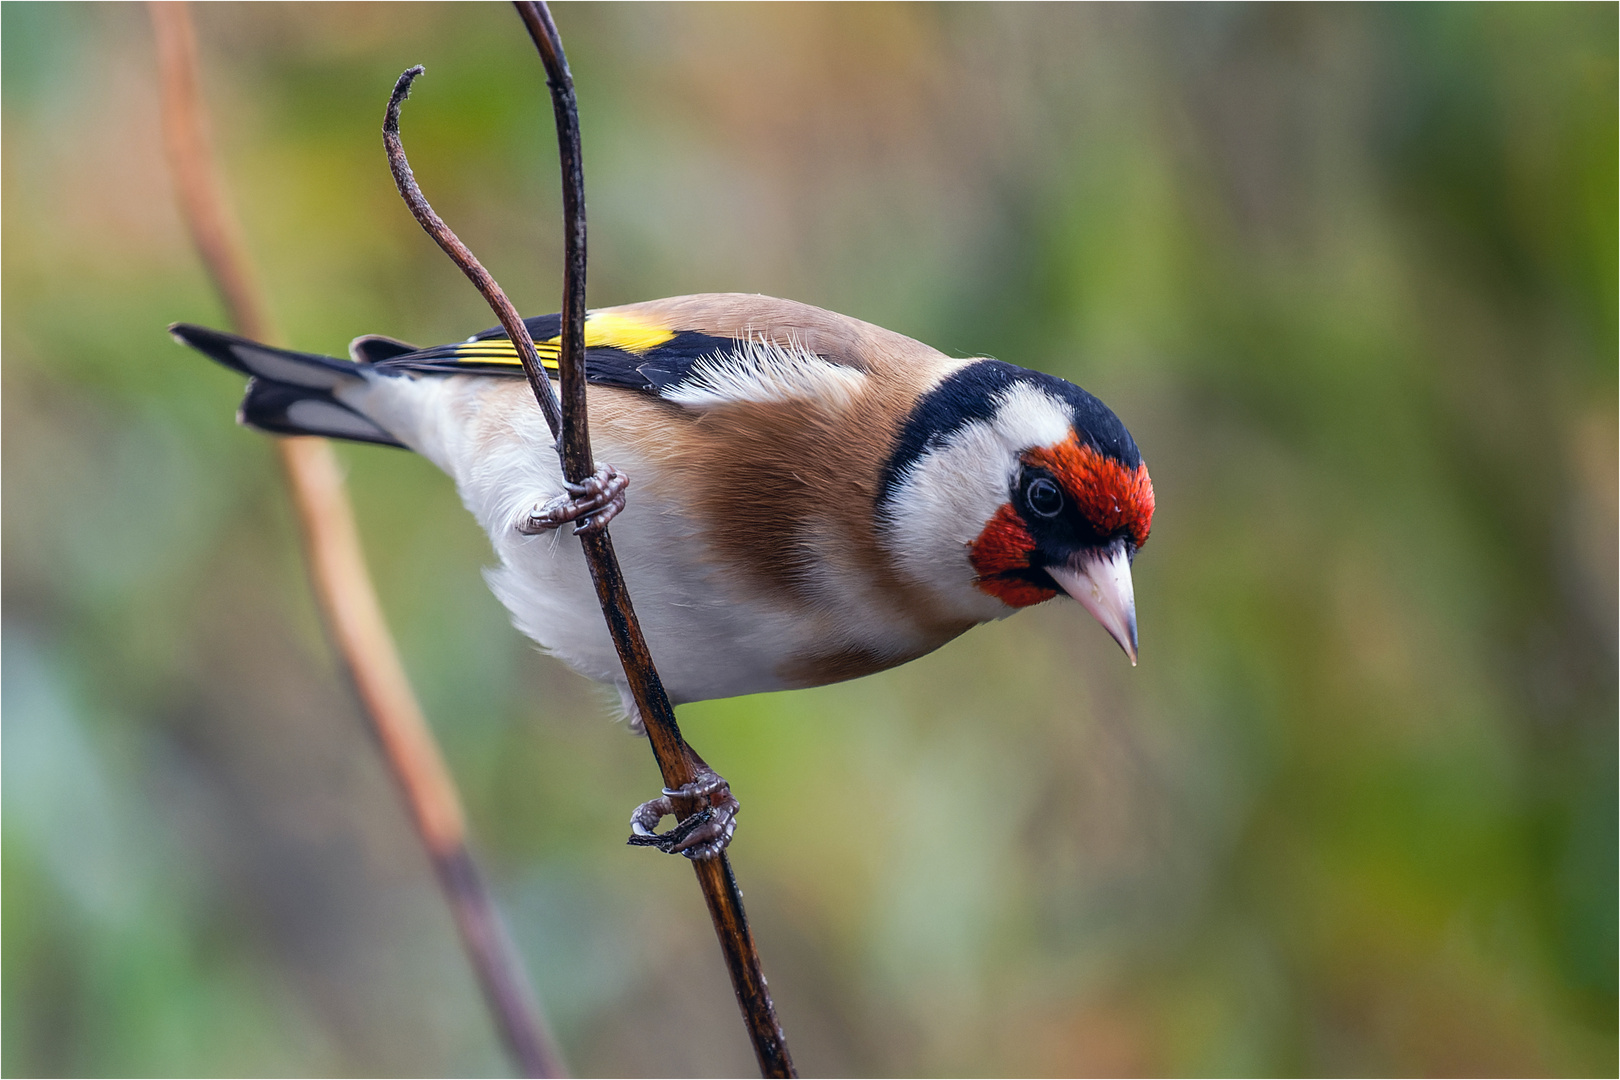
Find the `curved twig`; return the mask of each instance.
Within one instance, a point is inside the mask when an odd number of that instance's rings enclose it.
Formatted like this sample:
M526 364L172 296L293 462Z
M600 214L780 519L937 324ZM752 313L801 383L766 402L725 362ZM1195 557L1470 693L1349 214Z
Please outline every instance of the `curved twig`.
M383 131L385 150L399 192L421 227L450 257L485 298L515 346L543 414L555 438L562 427L563 417L559 403L536 351L530 332L500 286L473 254L431 207L416 181L402 146L398 125L400 108L416 78L426 71L421 64L404 71L397 81L386 110Z
M469 958L510 1053L526 1076L552 1077L567 1075L540 1013L535 995L469 848L464 815L455 785L411 688L370 579L340 469L326 439L288 438L275 440L292 492L315 591L332 643L349 674L445 894ZM154 3L149 6L159 51L165 143L183 215L235 330L258 340L276 339L236 221L226 203L210 149L198 86L195 34L184 3Z
M392 170L403 198L420 224L477 287L516 346L535 396L556 439L565 479L578 484L595 470L588 436L584 350L586 239L579 126L572 82L555 25L544 3L515 4L545 63L556 118L563 175L565 222L565 282L559 364L564 403L561 418L554 419L550 408L555 396L526 326L492 277L428 204L407 164L398 131L398 111L421 67L403 72L390 99L383 132ZM696 779L703 762L685 743L636 618L608 531L579 535L597 594L667 789L676 790ZM763 1076L796 1076L727 855L693 861ZM698 807L685 808L683 818Z

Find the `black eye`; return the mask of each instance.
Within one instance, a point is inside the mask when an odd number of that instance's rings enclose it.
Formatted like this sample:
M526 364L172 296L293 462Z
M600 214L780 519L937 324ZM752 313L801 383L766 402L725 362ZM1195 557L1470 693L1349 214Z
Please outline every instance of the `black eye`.
M1048 518L1057 516L1063 508L1064 499L1060 488L1050 478L1038 477L1027 485L1025 495L1026 501L1032 511L1039 516Z

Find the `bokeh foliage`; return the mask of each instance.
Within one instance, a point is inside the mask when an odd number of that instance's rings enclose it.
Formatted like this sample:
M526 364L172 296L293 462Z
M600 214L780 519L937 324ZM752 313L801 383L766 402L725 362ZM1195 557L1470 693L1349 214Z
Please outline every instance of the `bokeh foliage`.
M596 305L713 289L788 295L886 325L962 355L986 353L1074 378L1115 407L1146 451L1160 500L1153 540L1136 563L1144 664L1134 671L1075 606L1055 604L976 632L907 668L842 686L685 708L683 726L744 800L735 858L789 1036L807 1074L1612 1074L1616 1068L1616 6L558 6L582 101ZM320 636L269 446L230 422L241 381L168 343L168 321L221 319L174 211L161 156L150 32L138 6L4 4L4 1070L6 1074L500 1073L505 1067L428 874ZM621 845L628 810L657 784L647 748L610 724L603 695L525 646L480 583L488 546L431 466L393 450L343 447L375 572L416 683L463 786L493 878L578 1073L747 1074L752 1065L696 891L683 868ZM216 142L287 342L336 352L362 331L440 342L489 325L487 309L410 220L392 190L377 137L388 87L406 65L427 64L403 125L424 188L529 314L556 309L560 255L554 150L538 61L505 5L205 5L197 10Z

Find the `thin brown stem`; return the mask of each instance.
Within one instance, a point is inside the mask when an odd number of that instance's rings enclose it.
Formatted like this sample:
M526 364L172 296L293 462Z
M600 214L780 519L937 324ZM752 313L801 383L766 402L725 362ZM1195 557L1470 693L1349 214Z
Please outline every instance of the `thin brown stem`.
M314 588L329 635L353 683L443 889L465 947L506 1044L525 1076L566 1076L541 1017L532 988L468 846L465 818L454 783L413 693L370 580L340 469L327 441L313 437L276 440L292 493ZM199 87L196 42L188 8L182 3L152 3L149 8L156 35L161 73L164 136L181 210L235 330L260 340L276 339L236 219L227 205L210 147Z
M170 170L185 222L224 305L230 322L241 334L262 340L269 337L269 320L237 220L226 203L212 151L199 85L195 33L187 5L182 2L153 2L147 5L155 33L161 82L162 127Z
M477 287L517 348L532 389L556 440L565 478L577 484L594 471L588 432L584 354L586 239L579 125L572 81L554 22L544 3L515 4L543 59L553 99L562 163L565 218L565 282L559 362L564 404L561 417L553 419L554 391L534 349L532 338L510 301L470 251L428 205L408 165L398 131L398 111L421 67L403 72L390 99L383 135L396 184L416 219ZM608 530L579 536L598 597L667 789L677 789L695 780L702 761L685 743L636 618ZM727 855L714 858L693 861L763 1076L796 1076Z
M517 9L542 57L552 98L561 160L564 221L564 286L561 313L559 371L566 404L561 432L564 470L571 480L593 472L592 451L588 436L584 332L586 309L587 253L582 152L576 100L571 76L556 27L545 4L517 4Z
M542 60L553 104L561 168L565 236L564 291L559 365L565 398L562 438L565 470L572 466L588 476L590 465L583 328L586 308L587 237L581 137L575 88L559 32L545 0L517 0L515 6ZM635 614L607 531L582 538L596 591L666 787L674 791L695 779L702 761L684 741ZM797 1075L778 1019L728 855L722 852L717 858L693 861L762 1075L775 1077Z

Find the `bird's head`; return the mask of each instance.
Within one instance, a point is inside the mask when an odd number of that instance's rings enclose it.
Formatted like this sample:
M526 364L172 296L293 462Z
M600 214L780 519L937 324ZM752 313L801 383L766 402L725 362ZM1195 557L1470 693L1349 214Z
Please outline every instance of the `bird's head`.
M905 421L880 482L878 506L883 535L903 575L927 587L947 610L982 622L1065 593L1082 604L1136 663L1137 637L1131 564L1149 534L1154 507L1153 487L1132 436L1115 415L1094 396L1064 380L988 359L965 365L921 398Z

